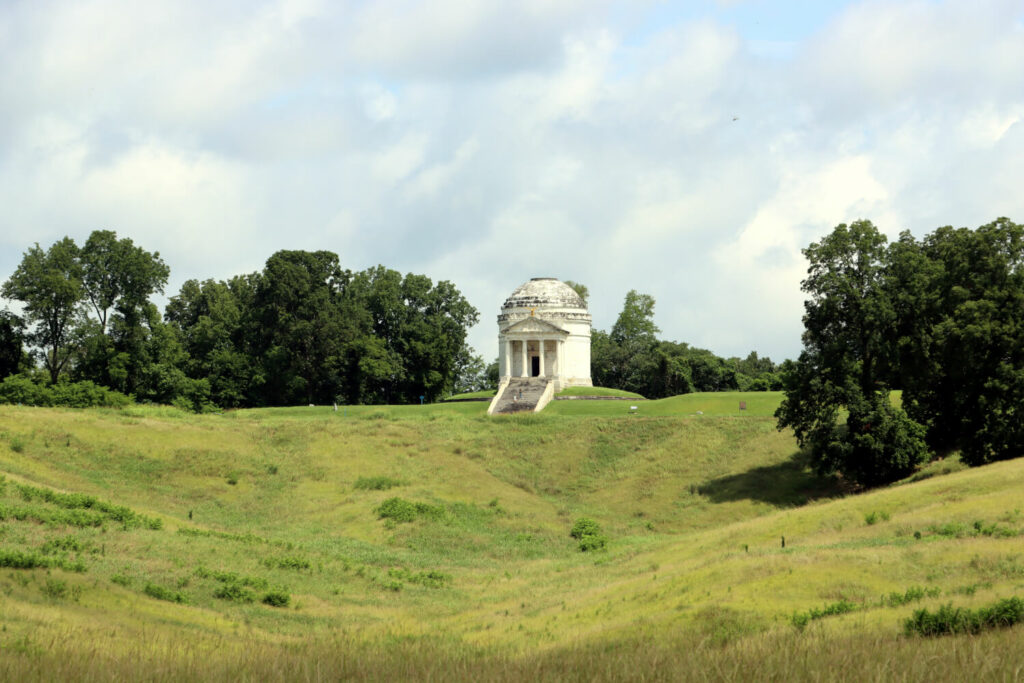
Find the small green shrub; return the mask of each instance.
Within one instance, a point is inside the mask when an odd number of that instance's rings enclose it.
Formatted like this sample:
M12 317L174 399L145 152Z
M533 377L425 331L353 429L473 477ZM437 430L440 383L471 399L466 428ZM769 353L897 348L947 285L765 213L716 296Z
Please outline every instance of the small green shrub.
M265 593L262 599L262 603L266 604L273 607L287 607L290 602L290 594L281 590L275 590Z
M986 523L980 520L973 523L973 528L976 534L986 536L1004 538L1013 537L1019 535L1017 531L1000 526L996 523Z
M592 519L588 518L580 518L574 524L570 532L570 536L578 540L579 551L588 552L603 549L607 546L607 539L603 534L600 525Z
M231 473L227 475L226 480L228 484L233 486L238 484L238 473Z
M884 604L890 607L894 607L919 601L927 597L937 597L942 591L938 588L927 588L916 586L907 589L904 593L896 592L892 592L882 600Z
M909 635L931 636L966 633L975 634L989 629L1009 627L1024 621L1024 600L1016 596L996 602L989 606L976 609L954 607L950 604L940 607L935 613L925 609L916 610L912 616L904 622L904 632Z
M262 562L269 568L276 568L298 570L310 569L311 567L309 560L295 556L284 556L267 558Z
M10 443L10 447L13 452L20 453L24 452L25 446L25 441L20 437L16 436L11 438Z
M359 477L354 484L354 488L358 490L386 490L404 485L403 481L385 476L376 476L374 477Z
M570 536L574 538L579 539L586 535L599 535L601 532L601 527L597 522L589 518L579 518L574 524L570 532Z
M19 569L48 568L53 566L53 562L49 559L33 553L27 553L15 550L8 550L0 549L0 567Z
M226 583L215 590L213 594L215 598L233 602L250 603L255 601L256 597L255 593L239 584L235 583Z
M794 613L790 620L793 626L802 631L807 626L810 621L816 620L827 617L848 613L854 611L859 607L855 604L841 599L839 602L833 603L820 608L814 608L802 613Z
M147 583L144 588L143 592L147 595L154 598L166 601L184 604L188 601L186 597L182 592L173 591L164 587L151 583Z
M116 574L111 577L111 582L124 587L130 587L131 581L130 577L120 574Z
M389 569L388 576L399 581L405 581L431 588L440 588L450 583L452 579L451 575L436 570L432 570L421 572L414 572L400 568Z
M880 521L889 521L890 517L889 513L884 511L873 511L866 514L864 518L867 525L873 525Z
M419 502L413 502L397 497L393 497L384 501L375 511L379 518L392 520L396 522L411 522L422 516L439 517L443 512L443 508Z
M67 582L62 580L51 578L47 579L41 590L44 595L52 599L62 599L67 597L69 592Z
M40 547L40 551L44 554L54 554L58 552L71 552L69 551L79 552L83 550L83 546L79 540L73 536L65 536L48 540Z

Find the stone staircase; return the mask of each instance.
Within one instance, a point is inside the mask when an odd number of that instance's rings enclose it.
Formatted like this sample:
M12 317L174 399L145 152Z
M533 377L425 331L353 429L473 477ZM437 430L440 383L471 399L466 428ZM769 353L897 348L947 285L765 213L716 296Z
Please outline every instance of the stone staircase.
M511 378L507 386L497 399L491 414L508 414L520 412L533 412L544 395L551 380L546 378L534 378Z

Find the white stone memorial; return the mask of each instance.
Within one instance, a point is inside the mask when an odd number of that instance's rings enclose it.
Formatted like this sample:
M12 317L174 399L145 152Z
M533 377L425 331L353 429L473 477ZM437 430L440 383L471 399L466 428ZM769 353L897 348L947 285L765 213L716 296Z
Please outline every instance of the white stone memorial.
M505 302L497 318L499 331L499 373L502 380L520 377L534 377L552 380L555 393L571 386L592 386L590 370L591 317L583 300L572 288L555 278L534 278L515 289Z

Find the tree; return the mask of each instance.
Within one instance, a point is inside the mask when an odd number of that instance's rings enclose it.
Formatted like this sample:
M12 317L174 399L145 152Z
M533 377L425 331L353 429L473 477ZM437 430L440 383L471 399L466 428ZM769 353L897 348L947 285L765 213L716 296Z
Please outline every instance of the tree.
M886 238L868 221L841 224L819 243L813 243L803 252L809 263L808 276L800 287L809 295L805 305L803 350L796 363L787 363L784 369L784 399L776 414L780 430L791 426L801 447L809 447L812 462L821 474L838 471L863 485L874 485L906 476L928 456L922 429L889 401L890 383L895 373L889 341L896 314L884 282ZM846 414L845 424L839 424L843 410Z
M611 330L610 337L615 343L624 344L635 342L652 343L656 341L656 336L660 331L653 320L655 301L652 296L639 293L635 290L631 290L626 295L623 308Z
M340 373L346 344L351 338L351 323L341 315L340 305L341 291L351 277L350 272L341 269L337 255L328 251L279 251L269 258L261 275L256 279L252 308L253 349L258 355L265 383L261 387L264 402L271 405L333 402L341 387Z
M489 386L488 374L488 367L481 356L475 353L471 346L464 345L457 358L454 371L453 392L457 394L483 390Z
M927 427L929 443L939 450L960 449L962 461L975 465L1024 455L1024 351L1024 227L1002 218L976 229L941 227L916 244L908 239L893 260L893 291L906 290L911 298L903 313L900 327L905 331L900 343L904 400L909 414Z
M25 326L21 318L7 310L2 310L0 314L0 379L27 369L29 360L24 350Z
M65 237L45 251L37 243L26 252L15 272L4 284L0 292L6 298L23 302L25 318L35 328L26 336L30 342L42 349L43 362L52 382L56 383L61 373L65 369L72 354L69 342L76 313L83 298L83 273L77 246L71 238Z
M75 372L78 377L99 382L126 392L135 392L145 368L144 357L149 334L148 315L149 297L155 293L162 293L169 276L169 269L157 253L151 253L135 245L130 238L118 239L115 232L106 230L92 231L80 253L84 294L97 318L96 330L83 329L82 352Z
M571 280L562 281L576 292L580 297L582 299L585 306L588 304L589 296L589 290L584 284L578 283Z
M181 366L188 377L197 380L205 379L209 382L211 402L226 408L255 404L264 379L249 341L256 336L251 322L256 275L234 277L228 281L207 280L201 283L195 280L185 281L178 295L172 296L166 308L165 317L183 351L184 361ZM168 379L163 384L173 383Z

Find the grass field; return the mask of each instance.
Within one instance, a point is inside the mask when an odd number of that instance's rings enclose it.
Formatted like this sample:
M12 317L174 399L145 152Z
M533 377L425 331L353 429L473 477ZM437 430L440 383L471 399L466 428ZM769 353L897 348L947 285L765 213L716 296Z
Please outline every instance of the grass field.
M375 679L511 680L846 679L1015 680L1024 669L1019 629L927 640L901 636L902 621L920 606L983 604L1023 592L1024 461L968 470L949 459L894 487L863 494L809 471L790 434L776 431L772 417L779 394L715 394L642 402L634 415L625 401L558 401L540 414L487 418L485 402L417 406L266 409L197 416L164 407L81 411L0 406L0 680L244 678L294 680ZM608 541L604 550L581 552L568 531L581 516L597 521ZM794 617L839 603L850 611L794 627Z

